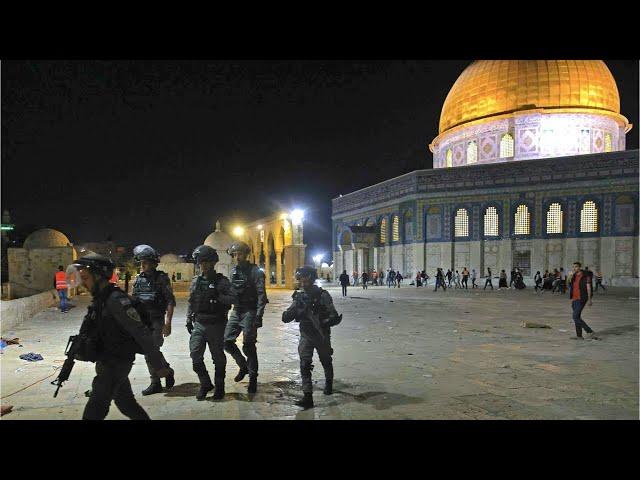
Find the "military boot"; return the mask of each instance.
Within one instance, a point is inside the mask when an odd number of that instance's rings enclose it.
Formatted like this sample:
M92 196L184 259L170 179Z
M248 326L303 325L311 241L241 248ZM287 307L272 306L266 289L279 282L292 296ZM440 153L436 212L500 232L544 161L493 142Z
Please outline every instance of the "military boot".
M247 392L252 394L257 392L257 378L255 377L250 377L248 388Z
M240 368L239 373L234 377L234 381L237 382L239 382L244 379L244 377L248 374L248 370L245 366L244 368Z
M326 379L325 382L325 386L323 392L326 395L332 395L333 391L333 379Z
M160 380L156 380L158 381L152 381L150 385L145 389L141 392L143 396L151 395L157 393L161 393L163 390Z
M174 370L172 369L171 368L171 373L165 379L165 385L167 389L168 389L172 388L175 384Z
M196 396L197 401L204 401L208 392L214 389L214 387L211 383L210 381L207 383L201 383L200 386L199 390Z
M215 400L219 400L224 398L225 394L225 390L224 379L216 379L215 382L215 390L213 398Z
M295 404L297 406L303 407L305 410L314 407L313 397L311 392L306 393L305 391L304 396L301 400L296 401Z

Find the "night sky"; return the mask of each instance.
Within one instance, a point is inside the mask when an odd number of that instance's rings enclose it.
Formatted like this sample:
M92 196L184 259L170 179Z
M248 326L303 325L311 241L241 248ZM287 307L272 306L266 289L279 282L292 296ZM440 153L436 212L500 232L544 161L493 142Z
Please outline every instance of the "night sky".
M202 242L219 218L227 232L238 222L250 221L273 212L298 207L305 210L305 239L309 254L322 252L331 257L331 198L432 164L428 145L436 135L441 108L449 89L470 61L437 61L222 61L96 61L92 62L2 61L2 208L10 211L13 223L59 229L74 243L105 240L109 235L119 245L152 244L162 253L187 253ZM635 126L627 136L627 149L638 149L638 61L607 61L621 93L621 111Z

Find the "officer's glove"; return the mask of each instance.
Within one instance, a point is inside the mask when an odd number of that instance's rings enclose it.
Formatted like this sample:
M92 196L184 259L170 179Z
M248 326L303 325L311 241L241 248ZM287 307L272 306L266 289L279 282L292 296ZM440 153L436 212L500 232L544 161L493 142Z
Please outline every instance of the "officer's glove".
M263 323L262 320L263 320L262 316L257 316L255 320L256 327L258 328L262 327Z
M192 332L194 327L193 324L194 323L190 320L188 320L186 324L186 327L189 334L191 335Z
M294 320L295 317L291 316L287 316L286 311L282 313L282 322L285 323L289 323Z

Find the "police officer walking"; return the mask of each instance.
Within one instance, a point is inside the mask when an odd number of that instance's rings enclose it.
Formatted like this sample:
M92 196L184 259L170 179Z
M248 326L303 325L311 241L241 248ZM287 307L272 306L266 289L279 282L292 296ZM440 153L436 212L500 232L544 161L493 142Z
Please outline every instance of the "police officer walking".
M231 284L236 298L233 309L230 313L224 336L225 342L225 351L231 354L240 369L234 380L239 383L248 373L249 377L248 393L257 393L258 360L256 348L257 334L257 328L261 327L265 307L268 302L265 289L265 275L256 265L248 262L247 258L250 252L250 247L241 240L232 244L228 250L228 254L236 259L237 263L232 270ZM242 331L243 337L243 349L246 359L236 344L236 339Z
M83 286L91 292L93 300L82 328L91 339L91 344L95 346L96 375L92 384L92 393L84 409L83 420L102 420L107 416L112 399L121 412L130 419L141 420L148 420L149 416L135 399L128 376L131 369L137 352L144 353L157 376L162 377L173 376L174 372L168 365L159 349L154 343L150 331L143 323L130 298L116 286L108 283L116 265L109 259L99 254L90 254L79 259L73 266L78 270Z
M171 323L176 302L168 275L164 272L156 269L159 262L159 255L151 246L142 244L135 247L133 251L134 255L134 260L141 263L141 272L136 278L133 285L132 297L140 301L149 315L150 323L154 343L159 349L164 344L164 337L168 337L171 333ZM149 395L163 392L160 379L155 373L148 357L145 357L150 374L151 384L142 391L142 395ZM175 383L174 375L166 377L166 388L171 388Z
M294 292L292 305L282 313L282 321L286 323L296 320L300 325L300 333L298 349L300 360L300 367L302 382L303 399L295 403L305 409L314 407L312 391L313 350L317 351L319 357L325 373L325 382L324 395L331 395L334 375L332 360L333 349L331 348L330 333L330 328L340 323L343 315L338 315L333 304L331 296L327 291L313 284L318 276L315 268L311 266L303 266L296 270L296 280L300 282L303 291Z
M214 399L222 399L226 393L224 384L227 360L224 351L224 336L228 311L235 300L233 296L230 282L224 275L215 271L215 265L218 261L219 257L216 250L206 245L201 245L195 249L192 255L196 262L200 267L200 274L194 277L191 284L187 315L187 329L190 335L189 347L194 371L198 376L200 383L200 389L196 396L197 400L204 400L208 392L214 388L204 362L204 352L208 344L215 367L215 386Z

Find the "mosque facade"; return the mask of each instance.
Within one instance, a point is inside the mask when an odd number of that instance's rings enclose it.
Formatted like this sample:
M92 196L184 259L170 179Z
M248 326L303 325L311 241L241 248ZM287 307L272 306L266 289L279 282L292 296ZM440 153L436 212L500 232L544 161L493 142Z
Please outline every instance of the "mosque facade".
M433 154L433 169L414 171L332 200L334 278L344 270L351 272L398 270L411 279L422 269L433 275L437 267L461 271L465 267L483 277L491 267L493 275L518 267L529 280L537 272L562 267L568 271L575 260L602 274L611 285L638 285L638 150L625 150L625 134L633 127L621 113L617 84L603 61L540 60L474 61L459 77L443 104L438 135L428 147Z

